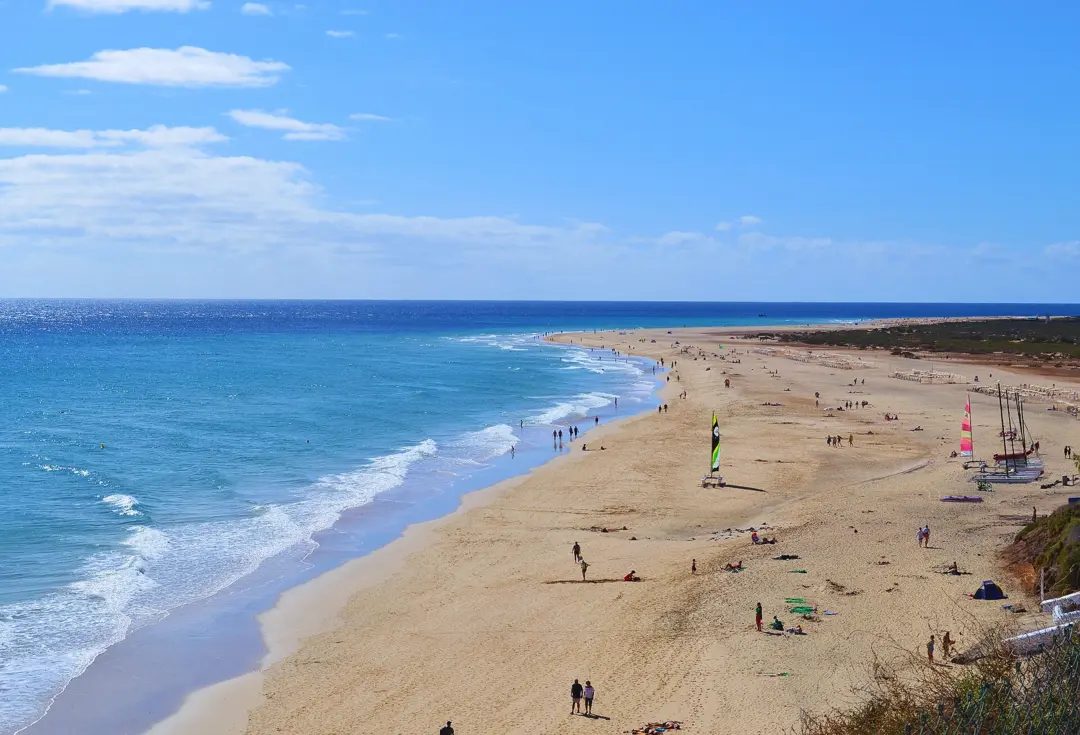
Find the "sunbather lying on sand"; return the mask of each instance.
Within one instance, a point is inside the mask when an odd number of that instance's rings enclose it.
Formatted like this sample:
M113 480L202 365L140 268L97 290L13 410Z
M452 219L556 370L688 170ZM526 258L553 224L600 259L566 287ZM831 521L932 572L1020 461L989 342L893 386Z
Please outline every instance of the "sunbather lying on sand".
M727 563L724 568L727 571L741 571L743 568L743 564L741 560L735 565L730 564L732 563Z
M799 635L806 635L805 631L803 630L801 625L798 625L793 628L789 628L786 632L790 634Z

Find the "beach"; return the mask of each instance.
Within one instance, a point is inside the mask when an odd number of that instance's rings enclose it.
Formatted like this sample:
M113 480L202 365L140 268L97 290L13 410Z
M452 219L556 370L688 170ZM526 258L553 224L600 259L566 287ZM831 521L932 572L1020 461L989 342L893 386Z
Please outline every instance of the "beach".
M755 352L758 346L717 328L564 334L555 339L593 347L600 361L617 359L610 350L677 364L659 395L668 411L648 412L597 428L533 472L467 496L457 513L410 528L402 539L286 593L261 620L269 651L261 671L195 693L179 713L150 732L262 733L435 732L449 720L460 734L624 732L650 721L679 720L690 733L774 733L792 730L801 713L851 705L876 664L918 665L930 635L949 633L962 651L989 625L1035 627L1043 615L1006 611L999 602L968 599L984 578L998 580L1014 605L1037 610L1032 597L1002 567L998 554L1036 510L1041 515L1064 503L1071 489L1003 485L979 504L942 503L941 496L975 494L959 459L947 456L956 448L967 385L922 383L888 376L926 365L881 354L815 350L816 361ZM1077 431L1076 422L1032 400L1026 412L1033 436L1040 439L1050 479L1071 471L1060 450ZM971 394L976 457L999 452L997 399ZM709 462L709 427L715 411L721 431L723 488L701 488ZM570 715L569 686L575 678L596 686L595 719ZM801 624L807 635L770 635L754 629L754 605L761 602L766 623L776 614L789 627ZM955 371L1007 384L1039 382L1031 377L966 363ZM788 598L819 608L812 622L791 613ZM576 541L589 565L585 583L570 551ZM932 529L930 548L919 548L915 531L926 524ZM777 544L752 545L751 527ZM864 399L866 409L824 411ZM954 560L968 575L941 574ZM830 435L844 438L839 448L825 443ZM641 582L621 581L633 569ZM741 560L742 572L724 571Z

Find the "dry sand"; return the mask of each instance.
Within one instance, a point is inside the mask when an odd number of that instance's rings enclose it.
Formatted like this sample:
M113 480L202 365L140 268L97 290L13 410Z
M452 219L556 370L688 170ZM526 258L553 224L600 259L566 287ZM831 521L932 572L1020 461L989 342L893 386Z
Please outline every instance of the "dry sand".
M679 363L661 397L670 411L640 415L583 437L565 456L525 476L468 497L460 512L410 530L404 539L287 594L262 623L272 649L265 671L203 691L154 732L344 735L348 733L435 733L450 719L459 735L625 732L650 720L681 719L688 733L775 733L791 731L803 711L850 705L876 659L894 663L921 656L929 635L950 631L962 651L986 623L1037 624L1042 614L1011 615L998 603L969 600L982 579L996 578L1015 602L1037 607L1002 569L997 554L1032 514L1052 511L1076 488L1001 487L978 505L940 503L945 494L976 494L958 460L947 456L956 446L966 386L920 384L886 377L919 364L873 354L876 367L856 370L751 353L752 343L686 329L560 336ZM1042 444L1049 478L1070 471L1060 448L1077 440L1080 424L1035 402L1028 404L1029 423ZM976 454L999 452L997 401L973 394ZM713 410L721 422L725 489L702 489L699 481L708 464L708 429ZM570 715L569 687L574 678L594 682L598 720ZM804 625L806 637L756 633L752 610L760 600L767 617ZM806 622L787 612L786 597L799 597L837 614ZM768 525L780 543L753 547L748 534L728 531ZM570 554L576 540L590 565L586 584ZM1026 379L988 368L980 379L1019 383ZM926 523L932 528L931 549L917 548L916 529ZM846 400L868 400L867 409L824 412ZM936 571L955 561L972 576L947 576ZM679 351L689 343L706 348L707 361ZM741 365L711 357L736 350ZM636 584L619 581L632 568L644 579ZM723 564L741 560L746 571L724 572ZM827 447L828 434L844 436L842 448ZM774 561L778 554L799 554L798 561ZM885 412L900 414L899 422L883 422ZM593 527L629 529L600 534Z

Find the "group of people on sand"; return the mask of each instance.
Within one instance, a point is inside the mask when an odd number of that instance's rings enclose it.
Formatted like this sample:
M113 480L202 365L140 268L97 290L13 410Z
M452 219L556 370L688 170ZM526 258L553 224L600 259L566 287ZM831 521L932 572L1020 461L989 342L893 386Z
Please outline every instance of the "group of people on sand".
M951 639L950 632L946 631L944 636L941 641L944 658L947 661L950 657L955 642ZM936 640L935 635L931 635L927 645L927 651L928 661L932 666L935 662L934 657L936 646Z
M587 571L590 565L584 560L581 551L581 547L579 543L575 541L572 548L572 552L575 564L580 568L583 582L587 581ZM623 581L630 582L638 582L642 580L637 574L636 570L632 570L623 577ZM696 560L695 562L695 572L696 570Z
M782 633L786 632L795 635L807 635L800 623L791 628L786 628L783 622L775 614L773 620L767 625L770 630ZM763 632L763 611L761 603L757 602L755 610L755 625L758 632Z
M827 445L829 446L838 447L843 445L843 436L830 436L827 437ZM851 433L848 438L848 446L853 446L854 437Z
M571 686L571 695L572 701L571 714L583 714L587 716L592 715L592 711L593 701L595 697L595 690L590 680L586 680L585 684L583 687L577 678ZM584 701L584 713L581 709L583 699Z
M853 409L866 408L869 404L869 402L865 400L860 401L845 401L845 408L851 410L849 409Z
M929 548L930 538L930 529L928 525L925 525L918 530L917 537L920 548Z

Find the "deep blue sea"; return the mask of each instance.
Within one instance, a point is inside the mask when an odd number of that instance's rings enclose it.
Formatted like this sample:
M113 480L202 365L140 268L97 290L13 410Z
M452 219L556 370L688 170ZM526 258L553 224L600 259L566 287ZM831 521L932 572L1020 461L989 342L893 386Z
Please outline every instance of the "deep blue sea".
M0 301L0 733L13 733L39 719L57 695L107 649L283 559L304 560L317 548L319 535L359 508L395 502L409 510L354 521L351 554L365 553L399 533L405 523L453 509L459 494L552 457L551 430L599 418L627 414L653 407L657 382L649 363L543 343L538 335L555 331L660 326L807 323L904 316L1077 314L1076 305L349 302ZM383 522L378 534L362 525Z

